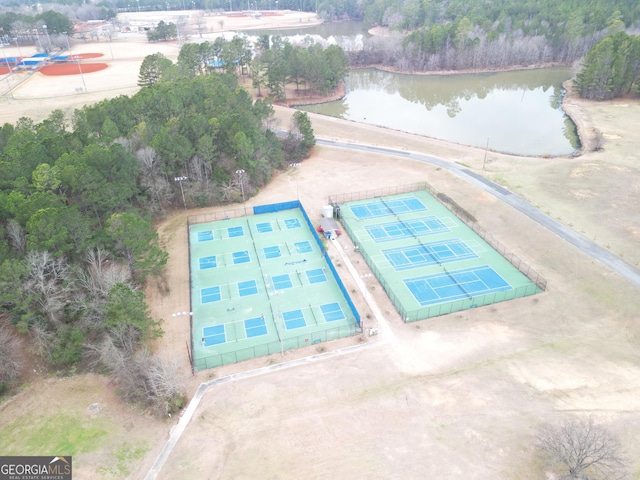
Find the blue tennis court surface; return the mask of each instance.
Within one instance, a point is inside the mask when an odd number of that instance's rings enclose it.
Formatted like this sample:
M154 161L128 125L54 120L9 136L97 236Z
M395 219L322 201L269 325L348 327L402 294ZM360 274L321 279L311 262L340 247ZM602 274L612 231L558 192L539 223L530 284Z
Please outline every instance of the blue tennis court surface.
M380 224L366 225L365 229L375 242L382 242L391 241L424 235L438 234L451 231L438 217L431 216L428 217L389 222Z
M249 338L265 335L268 333L264 317L253 318L244 320L245 331L246 333L246 337Z
M294 219L285 219L284 222L287 229L300 228L301 226L300 221L296 218L292 218Z
M289 274L284 274L280 275L276 275L271 277L273 290L279 290L291 288L293 285L290 278Z
M308 270L306 273L308 281L312 284L315 283L326 282L327 278L324 271L321 269L315 269L311 270Z
M451 271L419 277L405 279L404 282L419 303L423 306L448 301L452 301L512 289L511 285L489 266L483 266Z
M293 310L293 311L282 312L282 317L286 327L288 331L289 330L305 327L307 325L303 314L301 310Z
M233 252L232 255L232 259L234 264L239 264L251 262L250 261L249 251L241 251L239 252Z
M337 303L331 303L323 305L320 307L326 322L330 322L344 319L345 316L339 304Z
M251 280L238 283L238 292L240 297L257 294L258 292L257 284L255 280Z
M313 249L309 241L301 241L303 242L298 242L294 243L297 253L308 253L313 251Z
M213 232L211 231L202 231L197 233L198 242L210 241L214 239Z
M204 346L209 346L214 345L221 344L226 342L225 328L224 325L214 325L214 326L203 327L203 333L202 342Z
M199 260L199 265L201 270L206 269L213 268L217 267L216 256L209 256L207 257L201 257Z
M376 201L358 205L351 208L356 218L361 219L373 218L377 217L403 214L409 212L423 211L428 210L420 200L415 197L408 198L394 199L382 201Z
M466 259L477 258L478 255L463 241L459 239L448 239L442 241L423 244L406 246L390 249L382 250L382 252L396 271L417 268L424 266L454 262Z
M263 251L266 259L276 258L281 256L281 251L279 246L270 246L268 247L263 247Z
M256 226L258 233L266 233L274 231L270 222L264 222L262 223L257 223Z
M221 297L220 286L215 286L201 289L201 302L202 304L220 301Z
M234 227L229 227L228 230L228 236L231 238L244 236L244 231L242 226L238 226Z

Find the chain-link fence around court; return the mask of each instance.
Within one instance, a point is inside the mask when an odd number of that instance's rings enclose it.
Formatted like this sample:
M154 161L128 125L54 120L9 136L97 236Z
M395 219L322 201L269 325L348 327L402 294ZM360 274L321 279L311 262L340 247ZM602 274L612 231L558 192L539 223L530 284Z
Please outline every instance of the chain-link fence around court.
M493 235L482 228L475 218L445 194L439 192L425 182L329 196L328 201L339 215L346 204L371 199L379 199L384 204L383 198L414 192L424 191L428 193L480 238L528 279L532 282L525 284L516 284L509 290L477 295L468 295L464 298L417 308L407 308L405 299L400 298L397 287L398 279L389 275L390 269L372 257L377 253L371 253L365 248L359 248L359 251L404 320L408 322L463 310L530 295L546 289L547 281L538 273L512 252ZM356 245L361 243L359 236L354 230L354 222L343 221L342 225Z

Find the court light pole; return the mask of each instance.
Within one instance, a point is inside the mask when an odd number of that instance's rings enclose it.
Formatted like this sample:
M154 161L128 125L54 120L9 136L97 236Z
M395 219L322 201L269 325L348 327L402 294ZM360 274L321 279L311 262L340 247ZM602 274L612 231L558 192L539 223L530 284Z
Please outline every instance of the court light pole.
M83 85L84 92L88 91L87 90L86 85L83 74L79 59L79 57L76 57L76 63L77 63ZM68 32L62 32L65 36L69 53L70 54L71 53L70 48L69 37L67 33Z
M485 167L487 156L489 141L489 136L487 139L487 143L486 145L484 158L482 168L483 171L485 168Z
M6 77L6 79L8 87L8 92L11 96L12 99L16 99L15 98L13 94L13 89L11 83L9 81L9 77Z
M4 47L3 45L2 49L4 60L4 65L8 68L9 72L9 76L5 77L8 87L7 95L8 94L10 94L12 99L16 99L15 98L13 94L13 88L10 81L10 78L12 82L14 80L13 75L13 69L9 64L8 58L5 51Z
M49 46L49 51L51 51L52 47L50 39L48 32L47 25L43 25L43 29L45 30L45 34L46 34Z
M184 206L185 210L187 209L185 197L182 182L189 179L185 176L178 176L180 177L175 177L174 180L175 182L179 182L182 196Z
M284 331L281 332L278 326L278 318L282 318L280 309L279 296L283 291L277 291L268 274L264 273L265 281L265 287L270 298L270 302L274 302L274 296L275 298L277 309L277 314L278 316L274 318L274 324L281 346L281 355L284 356L284 350L283 337ZM273 307L271 303L271 307L272 315L274 312ZM284 327L284 321L283 324Z
M109 39L109 43L108 41L109 48L111 55L113 61L114 59L114 57L111 44L112 42L112 36L111 32L108 33Z
M284 327L284 321L281 313L279 299L279 295L283 292L279 291L276 291L274 286L274 292L269 294L271 296L275 296L277 307L277 317L274 322L277 331L281 346L281 355L284 356L284 348L283 339L284 329L281 330L278 326L278 321L281 320Z
M244 169L237 169L235 173L238 175L240 182L243 205L243 206L245 217L246 215L246 205L245 201L244 184L244 179L245 173L246 173Z
M361 325L360 323L361 330L364 334L364 329L365 325L364 324L367 317L367 313L369 309L368 306L368 279L374 275L372 273L368 273L360 276L360 277L364 282L364 299L365 305L364 314L364 318L361 318Z
M296 197L299 201L299 192L298 183L297 172L293 175L295 175L296 185ZM300 166L301 165L299 162L289 163L289 167L294 168L296 168Z
M16 46L18 50L18 54L21 59L22 57L22 55L19 43L19 38L17 37L15 37L14 41L15 39Z

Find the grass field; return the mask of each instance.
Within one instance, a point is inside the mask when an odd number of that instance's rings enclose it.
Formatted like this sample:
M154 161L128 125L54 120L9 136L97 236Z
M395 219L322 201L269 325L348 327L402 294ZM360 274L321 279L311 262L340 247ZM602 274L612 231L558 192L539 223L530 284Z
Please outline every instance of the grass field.
M108 424L102 420L96 419L89 421L67 414L58 414L47 416L35 416L26 415L17 418L4 427L0 428L0 450L6 455L39 455L43 452L58 452L57 455L66 456L92 452L101 448L105 444L108 434Z

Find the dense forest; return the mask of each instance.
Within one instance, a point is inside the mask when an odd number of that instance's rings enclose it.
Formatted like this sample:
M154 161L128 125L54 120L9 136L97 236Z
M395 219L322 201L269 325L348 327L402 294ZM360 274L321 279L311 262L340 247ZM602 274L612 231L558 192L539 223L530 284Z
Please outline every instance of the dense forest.
M595 45L588 53L583 61L582 70L576 75L575 88L581 97L593 100L605 100L628 95L632 93L640 95L640 49L640 36L631 36L622 31L606 37Z
M404 33L391 41L374 38L367 42L364 49L351 55L350 59L353 65L383 64L402 70L460 70L503 69L508 67L553 64L570 64L580 59L600 40L610 33L638 28L640 19L640 4L634 1L622 0L592 2L574 1L553 2L540 0L516 1L428 1L420 0L400 2L376 0L363 7L362 16L368 24L385 26Z
M253 100L234 75L201 70L197 73L184 66L186 59L180 63L171 79L163 78L130 97L122 96L76 110L70 124L61 111L55 111L39 124L26 118L0 128L0 162L3 173L0 183L0 308L14 327L0 325L0 389L15 381L24 365L25 351L35 353L40 362L66 371L77 368L104 368L113 375L126 398L151 404L162 415L181 406L181 397L173 382L172 366L150 355L144 345L162 333L160 322L152 320L140 289L149 275L157 278L161 288L170 289L161 277L168 255L159 247L152 221L166 208L201 206L238 201L269 181L275 170L308 155L315 141L307 115L297 111L291 131L278 137L271 125L273 110L268 100Z

